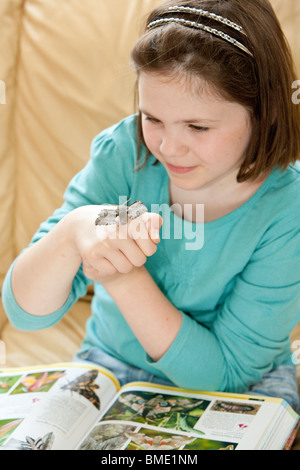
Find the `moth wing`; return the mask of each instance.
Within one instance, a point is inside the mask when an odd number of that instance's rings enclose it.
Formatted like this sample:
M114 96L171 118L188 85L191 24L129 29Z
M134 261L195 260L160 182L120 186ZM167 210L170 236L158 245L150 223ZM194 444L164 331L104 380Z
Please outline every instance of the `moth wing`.
M44 450L48 450L51 449L54 441L54 436L53 432L49 432L49 433L45 435L42 439L43 443L43 446L42 446Z
M138 217L147 212L147 208L147 207L139 200L129 206L128 207L128 217L132 220Z
M80 380L81 378L81 382L84 379L86 379L86 382L89 384L94 383L94 382L98 376L98 371L96 370L91 370L79 377ZM98 389L98 386L97 387Z
M82 388L88 386L92 383L94 382L98 375L98 372L95 370L91 370L81 375L65 385L64 384L61 388L64 390L71 390L75 392L76 392Z
M119 213L118 208L119 207L114 207L110 208L106 208L101 211L98 215L98 217L95 222L95 225L111 225L116 223L116 217L117 219Z
M96 393L91 389L87 389L79 392L83 397L87 399L99 410L100 410L100 400Z

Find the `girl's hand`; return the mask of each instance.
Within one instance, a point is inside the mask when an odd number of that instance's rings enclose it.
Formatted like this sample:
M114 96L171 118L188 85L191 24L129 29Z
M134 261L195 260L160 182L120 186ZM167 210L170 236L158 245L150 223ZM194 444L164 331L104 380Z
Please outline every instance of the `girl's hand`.
M159 214L153 213L146 213L134 220L130 221L125 225L96 226L95 221L99 212L106 206L84 206L76 209L68 215L72 247L76 254L81 257L84 273L88 278L96 282L104 283L112 281L121 275L128 274L136 268L140 268L146 263L147 257L151 256L156 252L159 241L159 230L162 224L162 219Z

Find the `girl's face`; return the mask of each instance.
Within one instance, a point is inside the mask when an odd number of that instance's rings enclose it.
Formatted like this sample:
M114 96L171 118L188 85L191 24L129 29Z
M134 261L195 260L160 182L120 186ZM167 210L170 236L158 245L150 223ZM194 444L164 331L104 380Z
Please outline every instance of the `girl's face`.
M251 119L248 110L239 104L227 101L214 92L207 83L197 78L189 91L186 81L155 74L142 72L139 77L139 87L140 107L144 140L149 150L164 166L172 183L178 187L187 190L196 190L208 188L215 188L224 189L237 183L236 178L251 137Z

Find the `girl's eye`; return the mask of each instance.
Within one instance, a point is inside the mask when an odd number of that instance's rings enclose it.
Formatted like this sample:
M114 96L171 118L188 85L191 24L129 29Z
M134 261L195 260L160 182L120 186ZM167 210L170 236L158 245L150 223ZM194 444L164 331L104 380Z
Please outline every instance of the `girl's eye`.
M150 122L154 124L158 124L161 122L156 119L148 116L146 116L146 117L146 121Z
M209 128L205 127L198 126L194 125L190 125L190 127L193 131L198 132L205 132L209 130Z

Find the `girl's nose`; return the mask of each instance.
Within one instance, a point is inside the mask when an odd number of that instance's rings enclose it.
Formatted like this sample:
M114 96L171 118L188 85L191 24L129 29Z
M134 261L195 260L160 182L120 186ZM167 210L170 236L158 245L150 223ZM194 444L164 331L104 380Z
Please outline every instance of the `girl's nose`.
M187 147L179 134L175 132L171 134L169 134L165 133L162 137L160 147L160 151L163 156L168 157L179 157L184 156L187 152Z

